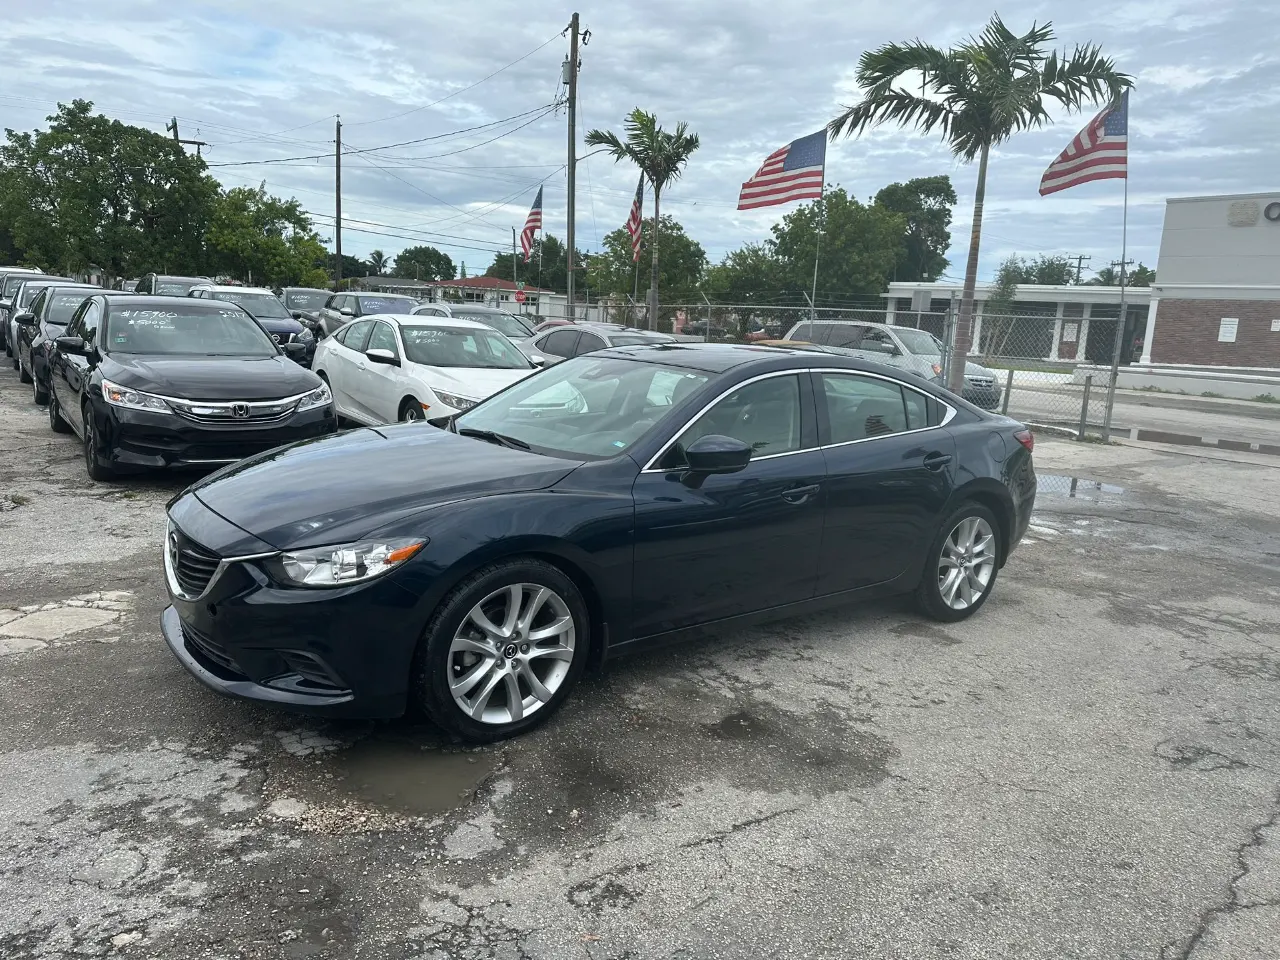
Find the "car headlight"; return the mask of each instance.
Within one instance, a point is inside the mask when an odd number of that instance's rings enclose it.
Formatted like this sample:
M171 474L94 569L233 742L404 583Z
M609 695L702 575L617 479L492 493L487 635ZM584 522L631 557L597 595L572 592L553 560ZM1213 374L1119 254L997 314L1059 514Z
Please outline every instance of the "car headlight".
M323 383L321 385L304 396L296 408L299 412L330 404L332 400L332 398L328 385Z
M394 540L360 542L284 553L271 564L288 581L299 585L318 587L338 586L370 580L391 571L417 554L427 541L416 539L392 539Z
M173 413L172 409L166 401L159 397L118 385L105 379L101 386L103 398L108 404L122 408L146 410L165 413Z
M476 405L477 401L471 400L437 390L434 390L436 396L447 405L461 411L464 411Z

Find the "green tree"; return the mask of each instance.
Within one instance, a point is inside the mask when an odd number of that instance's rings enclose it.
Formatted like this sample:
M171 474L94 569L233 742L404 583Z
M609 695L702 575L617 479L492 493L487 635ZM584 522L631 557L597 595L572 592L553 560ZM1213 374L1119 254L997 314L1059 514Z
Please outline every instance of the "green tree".
M658 281L673 303L687 303L700 300L698 291L707 266L706 251L687 234L683 226L671 216L664 216L660 226L664 249ZM624 299L634 293L638 262L634 260L630 234L622 227L604 236L602 251L590 256L586 279L598 297L612 296ZM645 220L643 227L640 263L649 251L647 238L654 236L652 220Z
M567 292L567 250L563 242L553 235L545 234L534 238L530 258L526 263L521 256L518 263L518 278L531 286L539 286L562 294ZM511 254L497 253L483 276L512 279L513 267ZM580 266L588 261L587 255L580 250L576 254L574 262Z
M369 262L376 276L382 276L388 269L390 265L390 260L381 249L374 249L369 256Z
M46 269L80 270L92 265L100 267L112 278L139 274L149 269L193 273L205 269L205 235L220 188L198 156L188 156L173 139L93 113L90 101L76 100L69 105L60 104L47 129L21 133L6 129L7 142L0 149L0 214L24 258Z
M665 224L660 211L662 191L680 177L691 155L700 145L699 136L689 132L686 122L680 121L672 133L659 126L655 116L636 107L624 121L625 140L611 131L593 129L587 133L585 142L588 146L605 147L615 161L629 160L637 166L652 188L654 197L654 222L660 227ZM659 298L659 252L660 236L656 234L649 239L651 266L649 297L649 324L652 329L657 322Z
M951 242L950 225L957 196L948 175L912 179L904 183L893 183L881 189L875 196L875 203L906 218L907 230L904 260L894 269L893 280L914 282L938 280L950 264L945 254Z
M875 203L865 205L850 197L842 187L826 192L822 198L796 208L773 226L772 248L781 265L780 279L784 292L809 292L813 280L815 256L818 264L817 301L846 300L856 297L879 298L896 266L905 255L907 229L905 217Z
M215 202L206 237L210 272L229 275L266 286L306 285L324 285L329 277L324 268L327 254L299 202L295 199L285 200L270 195L261 187L235 187L221 194Z
M1013 34L995 14L980 34L946 50L918 41L887 44L862 54L855 76L863 97L829 123L830 136L855 135L885 122L916 128L926 135L938 131L957 158L979 164L966 273L957 324L956 345L947 382L959 391L972 338L972 321L988 163L991 149L1021 131L1050 123L1049 101L1076 112L1088 103L1117 100L1132 83L1095 44L1080 45L1061 55L1045 46L1056 39L1050 24L1034 25L1024 35Z
M427 245L420 245L404 249L395 257L392 275L398 278L413 279L426 281L449 280L455 279L456 271L453 262L449 256L435 247Z
M342 275L344 282L354 277L362 277L372 274L372 266L368 263L348 254L344 253L342 259ZM325 262L327 272L332 283L334 277L337 264L336 254L329 253Z
M1156 271L1140 263L1127 277L1127 286L1144 287L1149 287L1155 280ZM1095 276L1084 283L1092 285L1118 286L1120 282L1120 275L1116 267L1108 265L1098 270Z
M709 298L728 304L748 304L772 302L786 284L784 280L785 266L774 250L772 243L767 241L759 244L749 243L727 254L721 262L708 269L704 288Z

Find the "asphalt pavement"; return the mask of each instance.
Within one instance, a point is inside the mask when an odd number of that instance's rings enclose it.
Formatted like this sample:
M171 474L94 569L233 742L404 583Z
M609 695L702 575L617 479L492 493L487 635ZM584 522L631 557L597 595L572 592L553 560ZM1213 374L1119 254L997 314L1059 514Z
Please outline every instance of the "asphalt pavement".
M532 735L488 749L461 750L421 723L324 723L218 698L184 674L161 641L163 504L185 481L161 476L100 485L87 480L76 439L50 433L45 412L6 366L0 381L0 957L311 958L753 958L1256 958L1280 955L1280 465L1273 456L1209 455L1041 439L1035 454L1044 485L1032 527L979 616L958 625L931 624L895 600L733 632L619 663L583 682L560 715Z

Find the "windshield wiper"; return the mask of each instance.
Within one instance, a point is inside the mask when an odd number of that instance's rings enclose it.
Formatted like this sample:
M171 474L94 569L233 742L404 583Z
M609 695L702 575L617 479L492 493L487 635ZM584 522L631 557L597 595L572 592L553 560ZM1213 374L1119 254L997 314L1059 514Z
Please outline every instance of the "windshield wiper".
M458 435L472 437L523 451L531 451L530 445L519 439L492 431L465 427L457 430Z

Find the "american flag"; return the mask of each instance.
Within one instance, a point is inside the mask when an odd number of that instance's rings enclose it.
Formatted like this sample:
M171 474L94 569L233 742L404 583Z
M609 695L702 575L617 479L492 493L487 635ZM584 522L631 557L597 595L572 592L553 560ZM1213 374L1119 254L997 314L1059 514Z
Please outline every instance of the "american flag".
M1047 169L1041 181L1039 192L1043 196L1095 180L1127 177L1127 140L1128 94L1127 90L1119 100L1100 112L1085 128L1081 130L1069 145Z
M641 174L635 197L625 227L631 238L633 253L633 262L638 261L640 256L642 233L642 218L644 175Z
M531 257L534 235L542 226L543 187L540 187L529 213L521 233L521 245L525 262L529 261Z
M738 206L742 210L786 203L796 200L822 197L827 136L824 130L796 140L771 154L753 177L742 185Z

